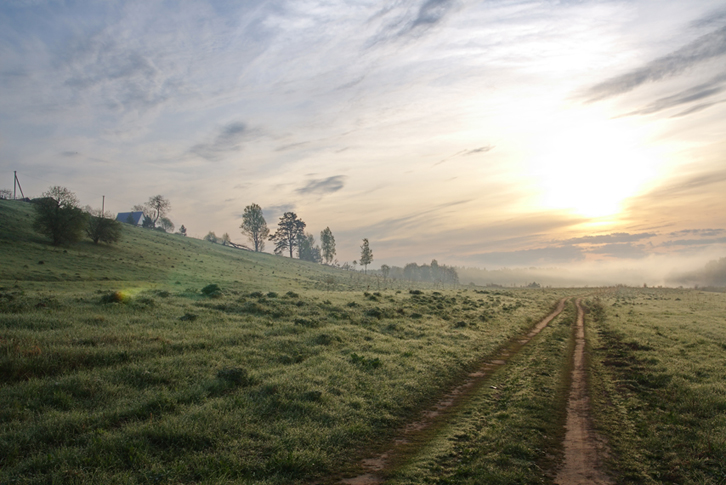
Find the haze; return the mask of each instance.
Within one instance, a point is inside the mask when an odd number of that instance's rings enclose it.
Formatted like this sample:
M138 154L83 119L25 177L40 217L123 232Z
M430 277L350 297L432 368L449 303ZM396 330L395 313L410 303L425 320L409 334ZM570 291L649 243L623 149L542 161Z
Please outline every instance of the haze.
M51 185L63 185L76 192L83 204L99 207L105 194L107 210L121 213L159 193L172 201L171 219L199 238L211 230L245 242L238 229L243 208L253 202L262 206L271 229L284 211L294 210L316 237L328 225L335 235L340 263L358 258L361 238L370 239L376 265L438 260L448 265L487 267L563 267L601 284L604 274L657 284L671 271L693 267L726 253L726 222L726 10L722 1L509 1L313 2L309 1L221 2L74 2L3 1L0 14L0 188L11 189L15 170L27 195L38 196Z

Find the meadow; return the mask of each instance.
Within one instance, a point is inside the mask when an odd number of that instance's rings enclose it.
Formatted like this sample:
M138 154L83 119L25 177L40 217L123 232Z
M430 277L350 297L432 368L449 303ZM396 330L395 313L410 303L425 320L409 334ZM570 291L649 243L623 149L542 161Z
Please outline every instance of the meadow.
M123 240L116 247L86 243L56 249L28 230L29 206L5 201L0 206L2 266L0 285L0 483L301 483L318 478L328 480L354 468L357 451L384 441L485 357L547 313L559 296L556 292L460 289L444 290L402 284L385 286L377 278L270 255L241 251L206 242L125 226Z
M118 245L95 245L89 241L66 247L54 247L30 229L31 205L0 200L0 483L171 483L328 484L361 474L361 459L384 449L410 424L471 373L529 331L561 298L582 297L586 308L587 354L593 421L604 447L606 470L615 483L726 483L726 294L683 289L644 288L560 289L488 288L469 286L442 288L379 277L127 226ZM563 313L514 355L383 473L388 484L553 483L560 465L573 342L574 305L570 299Z
M591 324L587 334L590 354L591 390L597 427L612 449L607 461L618 483L685 483L726 484L726 294L694 290L637 288L620 287L589 300Z

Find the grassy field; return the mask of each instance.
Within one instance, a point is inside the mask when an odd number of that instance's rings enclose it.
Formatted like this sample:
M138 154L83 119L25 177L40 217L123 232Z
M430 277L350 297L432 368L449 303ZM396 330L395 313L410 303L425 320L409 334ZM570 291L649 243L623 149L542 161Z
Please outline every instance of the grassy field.
M691 290L619 288L599 298L589 300L591 323L588 334L590 349L591 390L598 428L609 443L612 451L608 461L618 483L683 483L726 484L726 294Z
M570 359L573 348L571 334L576 311L571 301L566 310L504 366L495 373L458 415L431 440L427 447L405 466L395 472L387 483L394 485L437 484L529 484L552 483L553 473L562 458L561 442L564 435L565 410Z
M22 202L0 202L0 483L239 483L262 484L327 483L361 473L359 459L385 447L403 426L419 416L488 356L532 327L561 297L585 296L589 380L595 426L610 451L605 461L616 483L726 483L726 294L689 290L637 288L573 289L433 288L267 255L127 226L118 246L94 245L90 241L58 249L30 230L32 207ZM495 374L449 421L432 430L421 447L387 473L391 484L550 483L561 460L574 313L571 306Z
M28 229L32 214L27 204L0 202L0 249L3 259L0 281L0 483L305 483L318 477L326 479L355 465L356 451L384 441L483 358L547 313L561 292L459 289L442 291L399 285L388 289L375 278L275 256L246 252L172 235L125 226L122 242L116 247L86 243L56 249Z

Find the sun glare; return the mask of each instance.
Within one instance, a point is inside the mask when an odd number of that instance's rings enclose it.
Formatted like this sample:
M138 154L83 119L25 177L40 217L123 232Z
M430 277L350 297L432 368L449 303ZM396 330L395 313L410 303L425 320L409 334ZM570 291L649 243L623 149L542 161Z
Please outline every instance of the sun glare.
M627 125L616 120L603 120L593 121L571 120L567 123L555 127L541 154L533 158L533 171L536 176L540 191L540 202L545 208L569 210L585 217L594 218L617 215L621 210L624 200L637 194L641 187L655 175L655 158L638 139L636 133L627 129Z

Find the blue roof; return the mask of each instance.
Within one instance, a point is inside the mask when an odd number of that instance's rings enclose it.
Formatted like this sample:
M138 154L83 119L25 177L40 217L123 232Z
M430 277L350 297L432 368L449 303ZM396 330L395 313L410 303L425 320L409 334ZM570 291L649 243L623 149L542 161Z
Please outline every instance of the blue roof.
M143 220L143 211L137 211L135 212L126 212L118 213L116 220L125 223L129 223L133 225L137 225L137 226L141 224Z

